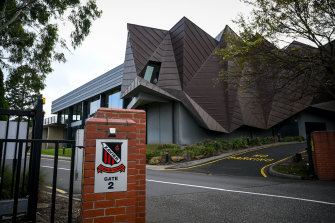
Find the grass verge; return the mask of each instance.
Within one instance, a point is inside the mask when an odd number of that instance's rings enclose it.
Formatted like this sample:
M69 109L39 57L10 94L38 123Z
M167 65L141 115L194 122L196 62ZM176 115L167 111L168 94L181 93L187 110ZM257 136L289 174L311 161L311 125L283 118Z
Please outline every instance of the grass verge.
M65 148L64 151L61 147L58 152L58 155L61 156L67 157L71 157L72 152L71 148ZM55 149L42 149L41 152L41 154L48 155L54 155L55 153Z
M309 177L309 167L308 167L306 162L301 162L297 163L292 163L287 166L274 166L273 169L278 172L286 174L300 176L304 179L308 179Z

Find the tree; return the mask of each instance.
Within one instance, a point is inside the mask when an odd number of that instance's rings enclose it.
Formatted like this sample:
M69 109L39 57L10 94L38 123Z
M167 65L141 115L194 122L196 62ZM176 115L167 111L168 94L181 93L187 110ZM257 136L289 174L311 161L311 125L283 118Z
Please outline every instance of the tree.
M217 51L218 55L222 56L222 62L226 64L228 68L219 73L219 79L228 82L243 91L254 88L262 89L267 88L264 98L272 98L276 93L294 94L293 98L298 100L305 97L312 97L321 99L335 99L335 1L331 0L257 0L253 1L243 0L246 4L252 5L253 9L249 18L242 15L234 21L242 28L238 36L232 32L225 32L226 47ZM284 44L288 46L282 48ZM294 41L287 45L292 40Z
M10 78L6 81L7 97L9 103L9 107L13 109L24 110L30 108L38 98L39 100L42 96L39 92L44 88L44 84L40 77L28 66L21 66L13 72L12 71Z
M40 95L40 91L44 89L46 75L52 71L51 65L52 61L65 62L66 60L62 50L69 49L68 43L63 39L59 37L59 22L69 21L73 25L73 29L70 35L71 39L71 44L74 49L80 45L89 33L92 23L92 21L100 17L102 12L97 8L95 0L87 0L85 5L78 0L0 0L0 69L8 74L6 82L7 97L11 108L25 108L30 107L33 99Z
M4 109L8 108L8 104L6 99L5 96L5 91L3 81L3 74L1 70L0 71L0 109ZM0 120L7 120L7 117L3 115L0 115Z

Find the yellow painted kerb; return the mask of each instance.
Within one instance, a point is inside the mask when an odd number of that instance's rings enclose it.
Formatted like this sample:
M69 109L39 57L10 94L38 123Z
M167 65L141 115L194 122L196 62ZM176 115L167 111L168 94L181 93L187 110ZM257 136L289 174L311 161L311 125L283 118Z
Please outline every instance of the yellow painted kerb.
M67 194L67 192L63 190L56 188L56 191L63 194ZM52 190L52 187L48 186L44 186L47 188Z

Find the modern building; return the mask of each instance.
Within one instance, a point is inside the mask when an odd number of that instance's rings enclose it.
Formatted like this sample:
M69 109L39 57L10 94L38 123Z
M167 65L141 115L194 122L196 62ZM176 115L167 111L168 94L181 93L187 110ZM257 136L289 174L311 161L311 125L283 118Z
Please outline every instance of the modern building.
M305 136L305 123L318 123L328 129L335 129L335 123L333 118L335 113L335 101L318 104L313 104L313 97L305 97L299 100L291 101L289 91L274 95L270 90L271 80L265 80L256 87L244 93L236 87L227 83L215 83L216 79L220 70L225 69L233 64L228 63L224 64L220 63L220 57L215 54L216 50L227 46L224 35L233 31L227 26L215 39L185 17L169 30L164 30L128 24L128 37L124 63L52 102L52 113L57 115L60 124L63 119L67 129L67 138L73 138L75 129L84 127L85 121L95 113L99 107L143 109L147 112L147 143L166 143L187 144L192 143L208 138L215 138L222 137L226 138L268 136L291 136L300 135Z

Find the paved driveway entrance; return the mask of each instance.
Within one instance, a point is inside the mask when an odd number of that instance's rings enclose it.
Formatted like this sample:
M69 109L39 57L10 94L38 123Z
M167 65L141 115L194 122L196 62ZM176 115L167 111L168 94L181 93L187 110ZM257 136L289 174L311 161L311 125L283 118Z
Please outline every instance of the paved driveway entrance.
M204 164L181 170L183 171L187 171L203 173L217 175L224 175L247 176L258 176L262 177L267 175L266 171L264 167L287 157L302 151L306 148L306 143L300 143L298 144L282 145L278 146L270 147L265 146L260 148L251 150L241 153L236 154L231 156L225 157L216 161L209 162L208 164ZM263 168L263 176L261 171Z

